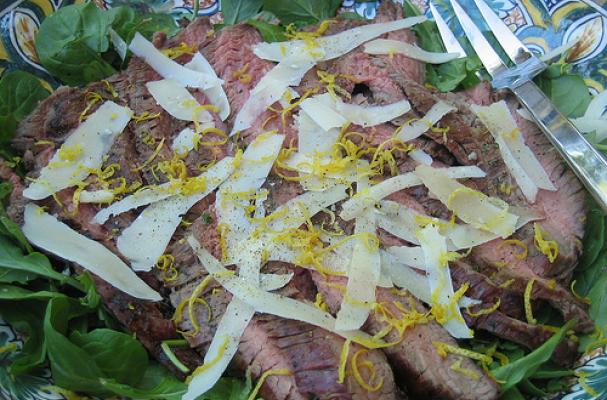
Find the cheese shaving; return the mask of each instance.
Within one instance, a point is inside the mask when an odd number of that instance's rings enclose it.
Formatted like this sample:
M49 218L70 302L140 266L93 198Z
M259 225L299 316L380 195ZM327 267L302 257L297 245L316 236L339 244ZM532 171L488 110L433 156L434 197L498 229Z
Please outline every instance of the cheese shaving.
M193 95L184 87L179 85L177 81L166 79L157 81L147 82L146 87L157 103L167 112L175 118L186 121L194 121L204 123L212 122L212 116L207 110L199 110L200 105Z
M379 106L364 106L345 103L339 100L336 101L335 109L343 118L349 122L365 127L373 126L381 124L396 118L408 112L411 108L410 103L405 99L391 104Z
M98 242L88 238L72 229L49 214L43 211L33 204L27 204L24 211L24 224L22 228L24 235L32 244L69 261L74 262L96 275L118 289L136 298L154 301L162 300L161 296L144 282L117 256Z
M429 52L418 47L402 41L385 39L376 39L364 44L364 52L368 54L379 55L385 55L402 54L409 58L432 64L440 64L448 62L459 57L459 53L443 53Z
M205 57L200 52L196 52L191 61L183 66L187 68L211 76L215 79L215 83L210 87L203 90L210 103L216 106L219 110L219 115L222 121L226 120L230 113L230 105L226 94L223 88L222 83L211 65Z
M525 315L528 323L532 325L537 324L537 320L533 317L533 312L531 303L531 299L533 287L534 281L535 283L535 278L531 278L527 283L524 293L524 303Z
M63 189L73 186L75 182L82 182L89 174L89 169L99 169L103 162L103 156L108 152L117 136L126 127L132 116L132 112L129 108L120 106L110 101L106 101L71 133L59 149L53 156L46 167L42 168L39 178L33 181L23 192L24 197L34 200L41 200ZM77 153L74 149L80 149Z
M221 83L217 78L209 74L202 73L185 67L172 60L165 55L139 33L136 33L131 42L129 48L135 55L141 58L165 79L171 79L177 81L181 85L196 88L207 89L217 85L218 82Z
M398 139L404 141L412 140L420 136L426 132L439 122L444 116L456 110L454 107L442 101L438 101L428 111L425 116L420 119L413 120L399 127L395 134Z

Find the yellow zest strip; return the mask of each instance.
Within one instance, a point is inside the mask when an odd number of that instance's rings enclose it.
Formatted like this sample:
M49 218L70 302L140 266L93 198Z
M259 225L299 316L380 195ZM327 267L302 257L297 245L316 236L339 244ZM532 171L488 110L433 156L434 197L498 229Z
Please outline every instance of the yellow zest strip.
M237 70L232 73L232 76L237 79L242 83L247 83L251 82L252 78L252 76L251 75L247 73L249 67L249 63L245 63L244 66Z
M527 283L524 293L524 306L526 318L528 323L532 325L537 324L537 320L533 317L531 302L531 297L534 281L535 283L535 278L531 278Z
M509 196L512 192L512 185L507 184L505 183L501 183L499 186L499 190L504 194Z
M189 55L194 55L198 49L196 45L189 46L186 42L181 42L178 46L162 49L160 51L169 58L174 59L186 54Z
M217 227L217 230L219 234L219 238L221 253L221 258L224 263L228 258L228 246L226 238L230 231L230 226L224 223L220 223Z
M55 145L55 142L54 142L50 140L39 140L35 142L34 141L34 145Z
M471 369L462 367L461 364L462 360L460 359L453 363L450 367L451 369L476 381L479 381L480 377L476 372Z
M254 388L246 400L255 400L258 393L263 384L268 376L290 376L294 374L288 369L284 368L277 368L271 369L266 371L262 374Z
M583 371L576 371L575 374L578 378L578 382L585 392L589 394L592 398L598 398L599 394L586 382L586 378L587 378L595 374L596 374L596 372L592 373L590 373Z
M135 115L131 118L137 123L139 123L148 120L154 119L160 117L160 112L156 113L150 113L146 111L141 114L137 116L138 115Z
M95 92L87 92L85 95L85 99L87 102L87 104L85 108L80 115L79 120L79 122L83 122L88 117L87 113L88 114L92 107L96 104L101 101L103 101L103 98L99 93Z
M352 359L351 364L353 375L356 380L360 386L364 388L368 392L376 392L383 386L384 380L383 376L380 380L374 387L369 384L375 379L376 375L375 367L373 365L370 361L366 360L359 364L358 357L362 354L366 354L369 352L365 349L360 349L353 355ZM371 374L369 382L365 382L360 373L359 367L364 367L368 369Z
M199 367L186 379L186 383L190 382L192 378L202 373L210 368L218 362L223 356L227 348L229 341L229 336L225 335L217 356L208 362Z
M338 378L337 383L341 384L344 382L346 370L346 366L350 347L351 341L350 339L346 339L343 345L341 350L340 357L338 372Z
M544 239L545 231L542 230L538 223L533 223L534 231L534 244L537 249L543 254L547 256L548 260L552 263L555 261L558 256L559 250L558 245L555 241L551 241Z
M108 80L102 80L101 82L105 85L107 90L114 98L118 98L119 96L115 89L114 88Z
M191 336L196 336L200 331L200 327L196 320L196 317L194 313L194 305L197 299L203 291L213 279L213 275L207 275L197 286L194 290L189 298L188 303L188 316L193 327L194 327L194 331L186 335Z
M314 305L321 310L328 312L329 310L328 306L325 302L322 293L318 292L315 299Z
M492 355L494 357L499 360L500 364L503 366L509 364L510 362L509 358L504 354L500 352L496 351L494 351Z
M436 341L432 342L436 349L438 354L443 358L447 357L448 353L459 355L465 357L476 360L488 365L493 361L491 357L471 350L465 349L442 342Z
M501 288L507 288L512 285L515 281L515 279L508 279L508 280L504 282L497 287Z
M495 311L499 308L501 302L501 298L500 300L499 296L495 304L488 308L479 310L478 312L474 312L470 311L470 305L466 307L466 310L469 315L473 317L478 317L482 315L486 315L491 313Z
M570 287L571 291L575 298L586 304L591 304L591 302L590 298L586 297L583 297L577 293L574 289L574 287L577 281L575 280L574 279L571 283Z
M162 278L165 282L169 282L175 280L178 276L178 272L174 265L174 261L175 261L174 257L170 254L165 254L160 256L156 263L156 267L162 271Z
M215 146L220 146L228 142L228 136L223 130L214 127L210 127L203 130L199 132L194 136L195 140L194 145L195 150L198 150L198 146L200 145L208 147ZM221 139L213 141L204 141L200 140L200 135L204 136L210 134L218 135Z
M165 140L164 136L150 157L140 166L133 169L132 170L133 172L137 172L142 170L145 168L157 157L161 150L164 144Z
M336 79L340 77L353 81L357 81L353 76L342 74L332 74L328 72L318 69L317 73L320 83L325 85L328 93L334 98L338 98L337 94L341 95L348 99L351 99L351 94L346 90L340 86L336 83Z
M522 241L515 239L506 239L508 240L504 240L498 245L498 249L503 247L507 245L513 245L520 248L521 252L515 255L516 259L523 260L527 257L528 253L528 247Z
M290 101L288 106L280 110L270 107L268 109L278 114L280 114L283 127L287 125L286 119L290 112L301 104L304 100L312 95L317 93L320 89L317 87L312 89L308 90L298 99L294 102Z

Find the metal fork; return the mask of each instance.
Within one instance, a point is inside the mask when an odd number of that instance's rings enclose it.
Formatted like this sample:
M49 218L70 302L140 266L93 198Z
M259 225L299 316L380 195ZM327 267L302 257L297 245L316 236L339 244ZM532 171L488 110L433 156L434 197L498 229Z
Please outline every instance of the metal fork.
M527 109L540 127L602 209L607 213L607 161L584 137L566 117L561 114L531 79L548 67L530 52L483 0L474 0L487 24L492 31L508 57L514 64L514 68L508 68L498 54L459 3L455 0L450 0L453 10L472 46L492 79L492 86L496 89L510 89ZM466 55L453 33L432 3L429 4L447 51Z

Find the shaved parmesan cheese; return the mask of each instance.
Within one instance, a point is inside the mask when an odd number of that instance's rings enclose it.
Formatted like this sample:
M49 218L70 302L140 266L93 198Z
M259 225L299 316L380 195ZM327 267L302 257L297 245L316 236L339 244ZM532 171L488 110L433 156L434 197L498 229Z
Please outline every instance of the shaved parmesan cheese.
M378 125L403 115L411 109L410 103L405 99L391 104L380 106L364 106L337 101L335 106L338 113L342 115L346 120L355 124L365 127Z
M433 161L432 157L427 153L422 150L418 149L417 149L408 153L409 157L415 161L420 164L428 165L432 165Z
M333 128L337 128L342 126L348 121L337 110L337 104L335 99L328 93L323 94L307 98L300 105L301 110L323 130L328 131Z
M285 165L295 170L304 174L309 174L313 172L317 163L322 167L328 167L322 170L322 174L324 178L340 179L340 183L352 182L356 180L356 168L353 166L349 168L336 168L332 172L331 167L331 160L327 158L319 157L318 156L314 157L299 152L291 155L288 159L284 161Z
M27 239L33 244L64 259L74 262L103 279L116 288L136 298L154 301L162 300L162 297L139 278L121 259L101 244L80 234L55 218L33 204L27 204L24 211L24 223L22 230Z
M111 203L114 199L114 193L108 190L103 190L87 191L85 190L80 193L79 200L80 203Z
M193 372L191 381L189 382L187 391L182 398L184 400L195 400L212 388L223 374L236 352L242 335L255 312L253 307L237 299L233 299L228 305L226 310L222 316L210 345L205 355L203 365L199 367Z
M175 136L171 145L171 150L180 154L187 153L195 148L196 133L192 128L186 127ZM206 129L211 128L215 126L213 122L208 122L200 124L200 129L204 131Z
M388 22L365 25L344 31L337 34L315 39L316 47L311 48L302 40L297 40L285 42L263 43L258 44L253 47L254 52L258 57L269 60L279 62L292 56L304 53L318 61L326 61L340 56L349 52L360 45L381 35L393 31L408 28L419 23L423 22L427 19L422 16L417 16Z
M307 71L314 66L314 61L300 57L296 57L291 59L286 59L277 65L265 74L250 93L249 97L237 114L235 118L234 125L230 135L233 135L250 127L255 119L268 107L280 99L289 86L297 86Z
M216 81L215 85L203 90L210 102L215 106L219 108L219 115L222 121L226 120L230 113L230 105L226 94L223 88L221 81L211 65L205 57L198 51L193 57L191 61L185 64L184 67L210 76L217 80Z
M457 109L442 101L439 101L434 104L422 119L416 120L402 126L397 136L398 140L407 141L412 140L422 135L436 124L447 114L456 110Z
M110 149L117 135L121 133L132 117L132 111L127 107L120 106L111 101L106 101L71 133L50 160L48 165L41 169L39 178L32 182L23 192L24 197L34 200L40 200L84 180L89 174L89 169L98 169L103 164L103 157ZM64 156L64 152L70 149L77 149L76 155L69 158Z
M458 58L460 53L443 53L429 52L418 47L402 41L385 39L377 39L364 44L364 52L369 54L378 55L383 55L402 54L410 58L432 64L438 64L445 63Z
M143 189L114 203L98 212L91 221L92 223L103 224L111 217L139 207L154 203L173 196L175 195L168 190L170 183L166 183L157 186Z
M183 216L191 207L209 194L233 172L233 158L227 156L211 167L203 174L206 178L207 186L204 191L187 196L175 195L156 202L144 209L131 225L123 231L117 240L117 247L124 256L131 261L132 268L137 271L149 271L164 252Z
M373 206L380 200L403 189L422 184L422 180L414 173L406 173L385 180L377 184L372 186L366 191L357 194L342 205L341 218L347 221L353 219L369 206ZM441 169L449 178L457 179L466 178L481 178L486 175L481 169L475 166L466 166L462 167L453 167Z
M422 165L418 165L415 172L434 195L463 221L472 225L477 228L498 234L504 238L510 236L514 231L517 223L518 217L508 211L508 204L499 199L490 197L480 192L467 187L450 178L445 171Z
M265 291L271 291L279 289L283 287L288 284L294 275L293 273L289 273L285 274L260 274L260 288Z
M109 28L108 31L110 40L114 49L119 55L121 60L125 61L128 50L128 45L122 38L113 28Z
M353 246L351 261L348 271L348 281L345 294L342 301L340 310L337 314L336 329L345 330L359 329L367 319L371 308L375 302L375 289L378 283L380 276L381 261L378 249L369 248L369 244L359 240ZM366 233L376 236L375 219L375 214L372 212L366 212L356 218L355 234Z
M141 58L165 79L171 79L176 81L183 86L205 89L210 88L222 83L222 81L211 75L199 72L185 67L172 60L161 52L150 42L138 33L136 33L128 48L137 56Z
M556 189L540 162L530 148L526 145L513 117L504 100L488 106L471 105L472 109L491 132L497 143L505 163L524 195L530 202L534 202L539 188L552 191Z
M208 111L201 109L201 106L185 87L181 86L177 81L167 79L157 81L147 82L146 85L147 89L161 107L175 118L186 121L210 122L214 119Z
M418 232L418 237L423 251L426 270L430 288L432 306L443 310L444 315L437 318L437 322L441 323L450 334L456 338L473 338L473 333L467 326L455 301L454 291L448 264L442 260L442 256L447 254L447 242L445 238L439 234L438 229L433 225L429 225Z
M408 266L423 270L426 270L423 249L419 246L410 247L404 246L392 246L385 249L391 255L395 257L399 262Z
M305 322L317 326L358 343L376 343L381 346L381 342L374 340L366 333L359 331L340 331L335 328L335 320L330 314L311 305L294 299L265 291L235 276L230 276L230 272L192 237L188 241L196 253L201 263L214 278L227 290L234 296L253 307L257 312L275 315L283 318Z
M414 297L427 304L431 304L431 293L428 279L424 273L417 272L413 269L401 263L399 259L386 251L381 251L382 272L389 276L395 285L409 291ZM469 306L482 303L481 301L464 296L458 301L458 308L465 308Z
M298 153L312 158L316 154L324 155L324 158L329 158L329 154L338 139L340 131L337 127L326 130L319 125L305 112L300 112L295 118L295 122L298 132ZM333 124L326 121L325 126L329 126ZM320 118L315 119L320 120Z

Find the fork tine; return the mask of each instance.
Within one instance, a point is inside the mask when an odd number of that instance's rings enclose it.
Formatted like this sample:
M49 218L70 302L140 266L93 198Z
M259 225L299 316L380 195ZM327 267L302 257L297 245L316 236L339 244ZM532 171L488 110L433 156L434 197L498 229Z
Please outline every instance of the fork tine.
M438 30L444 45L446 51L450 53L454 53L458 54L458 58L466 57L466 53L453 33L448 26L446 22L436 8L432 2L429 2L431 13L437 25Z
M451 0L451 3L456 16L461 24L463 30L481 61L490 75L494 76L501 71L506 69L506 67L499 56L484 36L480 30L456 0Z
M516 63L521 60L521 56L530 55L530 53L526 47L509 28L493 11L485 2L484 0L474 0L487 24L506 53L511 60Z

